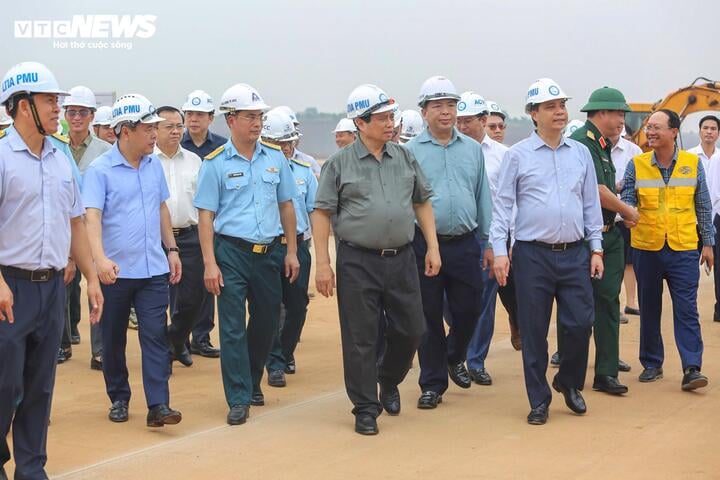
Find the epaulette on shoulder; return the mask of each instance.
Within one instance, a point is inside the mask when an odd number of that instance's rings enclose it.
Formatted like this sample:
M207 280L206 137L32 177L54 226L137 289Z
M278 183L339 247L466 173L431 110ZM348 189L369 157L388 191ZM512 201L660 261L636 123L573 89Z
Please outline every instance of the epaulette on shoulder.
M589 130L588 130L586 134L588 138L593 139L591 140L596 140L596 138L593 132Z
M66 144L69 144L70 142L68 137L64 135L57 133L55 133L51 135L51 136L62 142Z
M212 160L225 150L225 145L222 145L204 157L205 160Z
M0 139L4 138L7 135L6 130L0 130Z
M311 168L311 164L310 163L299 159L293 158L292 157L291 161L299 165L309 168Z
M269 148L271 148L275 150L281 151L281 147L278 146L261 140L261 144Z

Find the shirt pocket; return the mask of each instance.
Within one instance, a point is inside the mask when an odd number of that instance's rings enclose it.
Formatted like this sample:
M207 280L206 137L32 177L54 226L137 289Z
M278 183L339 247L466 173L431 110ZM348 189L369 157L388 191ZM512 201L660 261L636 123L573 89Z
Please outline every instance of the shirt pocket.
M659 188L649 189L642 188L637 191L638 203L638 207L642 210L656 210L659 208L660 192Z
M297 193L296 198L303 200L305 199L307 192L307 184L304 180L298 179L300 180L296 180L296 187Z
M233 191L234 190L241 190L246 187L249 183L249 178L246 176L239 176L241 177L225 178L225 189Z
M266 199L275 201L277 198L277 189L280 182L280 177L279 172L272 172L264 171L261 176L262 180L263 193Z
M72 178L70 180L59 178L55 178L52 182L52 194L53 198L57 203L58 207L63 214L69 215L72 211L76 201Z
M197 188L197 174L189 173L183 173L181 179L181 183L183 191L187 193L194 194Z

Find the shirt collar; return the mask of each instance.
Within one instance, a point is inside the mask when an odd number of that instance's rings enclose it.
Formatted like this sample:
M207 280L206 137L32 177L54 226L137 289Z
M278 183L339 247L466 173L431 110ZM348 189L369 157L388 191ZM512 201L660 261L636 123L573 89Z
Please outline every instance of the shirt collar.
M127 160L121 152L120 153L118 142L116 142L112 147L110 151L111 159L111 166L113 167L121 165L125 165L131 168L134 168ZM140 161L140 166L144 163L148 163L152 161L154 155L144 155Z
M358 158L362 159L368 156L375 158L369 151L363 142L359 134L356 139L353 143L354 152ZM382 148L382 153L383 157L386 154L391 157L392 157L387 148L387 141Z
M13 151L26 151L34 158L38 159L33 152L32 153L23 139L14 127L15 126L11 126L6 129L7 135L7 140ZM56 149L50 140L48 136L45 136L43 140L43 145L40 158L44 158L51 153L55 153Z
M181 144L189 142L190 143L194 145L194 143L191 136L190 135L189 131L186 130L183 135L183 136L181 140ZM202 147L204 145L209 141L212 140L212 133L209 129L205 138L200 146Z
M534 130L529 137L530 139L531 146L533 150L537 150L544 146L545 147L550 148L541 137L537 134L538 133ZM566 136L562 136L559 144L557 148L558 150L562 146L569 146Z
M672 159L670 165L671 166L676 163L678 155L678 148L676 144L674 151ZM657 168L665 168L660 166L657 162L655 153L654 150L652 156L651 161L651 165L654 165L659 167Z
M162 159L164 158L167 159L173 159L177 157L182 157L183 155L183 148L179 146L178 147L177 151L171 156L166 155L156 144L154 151L155 155Z
M417 142L422 143L426 143L430 142L434 144L439 146L443 146L434 138L430 132L429 128L425 128L417 137ZM450 140L446 146L450 146L452 144L457 140L463 141L463 136L458 134L457 129L453 127L452 136Z
M235 157L247 160L244 156L240 155L234 145L231 138L229 138L226 144L225 152L226 156L226 160ZM257 140L255 149L253 153L253 158L248 160L252 162L260 155L267 155L265 148L269 148L263 146L259 139Z

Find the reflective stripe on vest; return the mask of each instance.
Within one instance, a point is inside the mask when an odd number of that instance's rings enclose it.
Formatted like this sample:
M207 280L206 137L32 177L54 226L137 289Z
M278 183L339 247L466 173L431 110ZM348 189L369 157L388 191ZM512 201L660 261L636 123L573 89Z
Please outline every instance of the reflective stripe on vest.
M631 230L631 243L634 248L653 251L661 250L666 242L671 249L681 251L697 249L697 220L694 200L697 183L697 171L699 159L696 155L680 150L671 176L666 185L658 166L652 164L652 152L643 153L633 158L636 174L635 186L637 194L640 219L636 227Z

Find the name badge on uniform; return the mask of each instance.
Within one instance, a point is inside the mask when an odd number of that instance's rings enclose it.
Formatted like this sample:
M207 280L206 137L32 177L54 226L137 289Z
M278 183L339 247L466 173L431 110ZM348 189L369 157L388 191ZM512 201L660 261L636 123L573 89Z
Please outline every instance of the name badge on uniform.
M304 185L305 183L306 182L302 179L297 179L296 182L297 185Z
M275 167L269 167L265 170L268 172L273 173L279 173L279 169Z
M244 175L244 173L242 172L234 172L228 174L228 178L232 178L243 177Z

